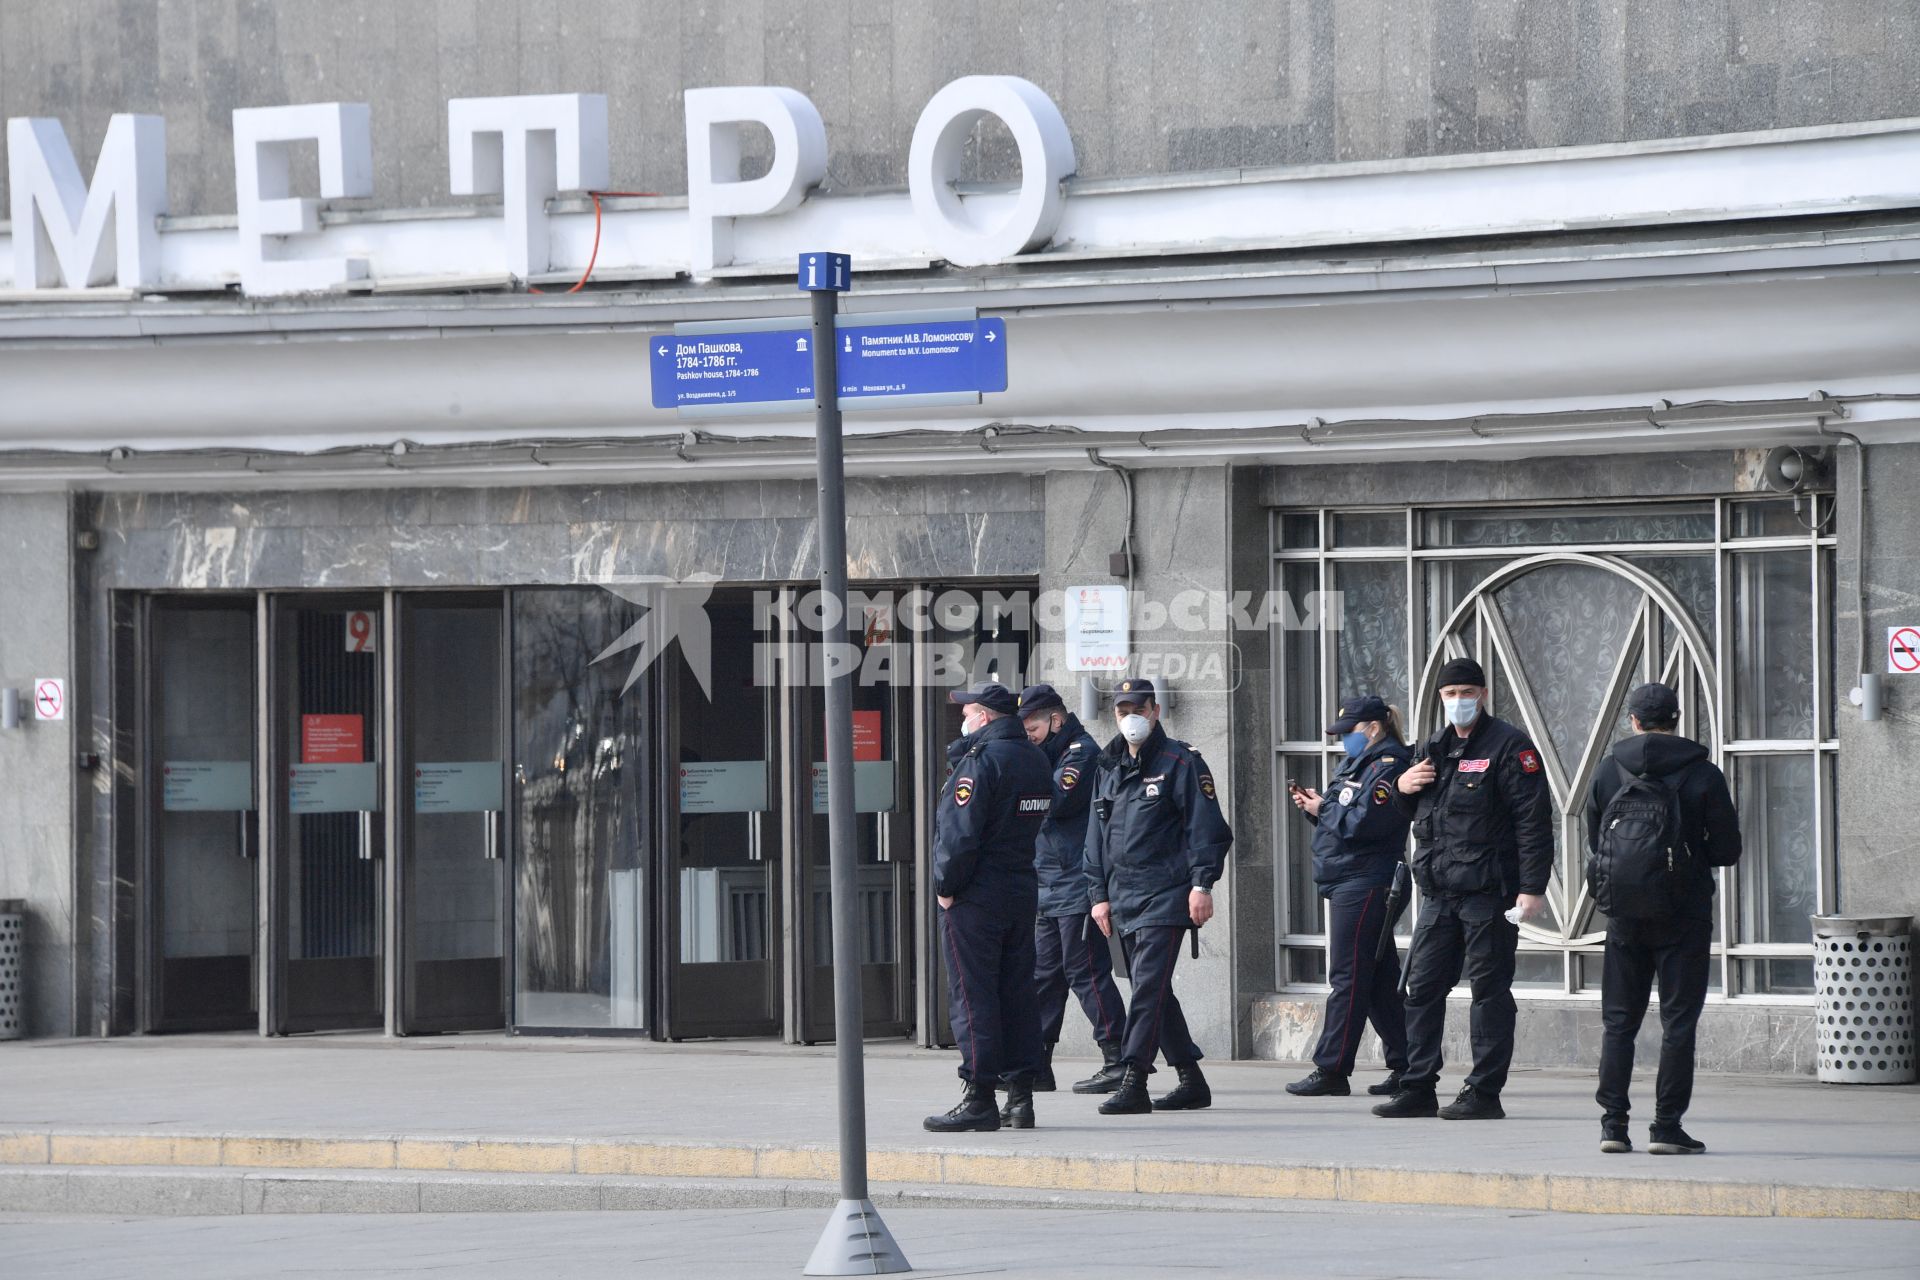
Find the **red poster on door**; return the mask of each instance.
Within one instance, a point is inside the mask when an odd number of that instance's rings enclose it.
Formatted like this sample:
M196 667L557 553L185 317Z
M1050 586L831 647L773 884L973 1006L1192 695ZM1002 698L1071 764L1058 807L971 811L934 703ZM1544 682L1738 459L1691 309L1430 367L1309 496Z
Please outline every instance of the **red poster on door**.
M866 711L856 710L852 713L853 747L853 757L855 761L879 761L883 759L882 728L882 713L877 710Z
M302 764L358 764L364 762L364 742L363 717L359 715L315 714L301 716Z

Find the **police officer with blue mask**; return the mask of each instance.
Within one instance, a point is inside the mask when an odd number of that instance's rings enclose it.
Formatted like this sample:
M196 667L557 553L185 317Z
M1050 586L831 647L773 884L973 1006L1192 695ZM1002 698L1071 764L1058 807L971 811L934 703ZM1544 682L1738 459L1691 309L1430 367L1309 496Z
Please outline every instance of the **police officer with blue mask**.
M1342 703L1326 734L1341 738L1346 753L1324 795L1289 781L1289 795L1298 811L1315 825L1312 846L1316 886L1328 901L1329 987L1322 1032L1313 1055L1314 1071L1285 1088L1296 1096L1346 1096L1359 1042L1370 1020L1382 1040L1390 1075L1368 1091L1380 1095L1395 1094L1407 1062L1405 1013L1399 989L1400 966L1394 949L1381 947L1381 931L1390 927L1388 899L1395 872L1404 860L1410 817L1393 802L1395 783L1411 762L1398 711L1376 696L1365 696Z
M1073 1086L1078 1094L1107 1093L1118 1087L1121 1071L1118 1067L1126 1009L1113 975L1110 946L1092 925L1085 862L1086 833L1100 747L1050 684L1036 684L1022 691L1017 704L1028 738L1046 753L1052 766L1053 807L1040 831L1035 852L1040 897L1037 930L1035 983L1039 1002L1043 1061L1034 1086L1036 1093L1055 1089L1051 1058L1063 1028L1069 988L1077 998L1103 1054L1103 1068Z
M1440 1117L1452 1120L1505 1118L1500 1099L1512 1057L1516 1012L1512 992L1520 921L1543 912L1554 851L1551 797L1541 755L1523 729L1486 713L1486 675L1474 659L1458 657L1439 671L1439 693L1445 721L1394 786L1396 801L1412 818L1412 868L1424 899L1407 961L1408 1064L1398 1093L1372 1110L1385 1118ZM1474 1062L1455 1100L1441 1108L1436 1099L1448 994L1464 974L1471 988L1469 1035Z
M1037 883L1034 860L1035 841L1053 803L1052 774L1046 754L1027 739L1012 691L990 682L949 696L964 707L963 737L949 747L950 770L937 807L931 871L938 902L953 1033L961 1055L962 1101L947 1113L925 1118L924 1128L935 1133L999 1130L1002 1116L993 1099L997 1083L1006 1082L1014 1127L1033 1127L1032 1082L1041 1060L1038 1008L1034 990Z
M1119 1086L1098 1108L1105 1115L1205 1108L1211 1104L1210 1088L1200 1069L1201 1049L1193 1042L1171 980L1182 945L1213 917L1212 887L1222 873L1233 835L1220 809L1210 768L1193 748L1168 736L1159 722L1160 711L1151 680L1129 678L1114 689L1114 710L1119 731L1103 752L1085 853L1094 920L1104 934L1120 933L1133 991L1121 1051L1123 1073ZM1180 1081L1168 1094L1149 1100L1146 1085L1157 1052L1164 1055Z

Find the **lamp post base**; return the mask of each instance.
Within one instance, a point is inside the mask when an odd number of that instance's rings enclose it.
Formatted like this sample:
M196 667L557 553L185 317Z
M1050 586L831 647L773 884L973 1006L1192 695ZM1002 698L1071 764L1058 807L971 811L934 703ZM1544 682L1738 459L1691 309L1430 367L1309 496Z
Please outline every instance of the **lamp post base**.
M912 1269L871 1201L842 1199L833 1208L829 1221L808 1261L803 1274L809 1276L858 1276L905 1273Z

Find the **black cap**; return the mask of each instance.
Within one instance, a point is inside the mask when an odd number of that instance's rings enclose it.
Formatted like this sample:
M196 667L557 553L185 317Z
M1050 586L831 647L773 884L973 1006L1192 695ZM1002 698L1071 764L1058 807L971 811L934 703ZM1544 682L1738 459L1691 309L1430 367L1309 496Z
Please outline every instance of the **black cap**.
M1390 712L1386 703L1378 696L1369 695L1344 701L1338 709L1336 720L1325 730L1328 735L1343 735L1353 731L1357 723L1370 721L1387 722L1390 718Z
M1023 716L1064 708L1064 700L1050 684L1042 683L1029 686L1022 691L1018 699L1018 712Z
M1674 690L1663 683L1650 682L1639 685L1628 694L1625 705L1627 710L1643 724L1667 725L1677 720L1679 709L1678 699Z
M1155 687L1149 679L1133 678L1122 681L1115 686L1111 692L1112 701L1116 704L1123 702L1139 703L1155 697Z
M1473 659L1464 657L1451 660L1442 667L1439 674L1438 687L1442 688L1453 685L1471 685L1483 687L1487 684L1484 671L1478 662Z
M953 690L949 696L952 702L962 705L977 703L996 713L1011 715L1018 711L1015 696L1006 686L988 680L970 689Z

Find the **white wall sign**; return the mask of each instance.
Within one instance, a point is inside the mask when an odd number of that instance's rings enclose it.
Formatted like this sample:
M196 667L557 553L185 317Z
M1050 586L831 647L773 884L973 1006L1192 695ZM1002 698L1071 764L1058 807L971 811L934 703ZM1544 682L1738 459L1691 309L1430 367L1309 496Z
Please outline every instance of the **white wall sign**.
M350 611L345 616L345 652L350 653L376 653L376 615L370 611Z
M21 289L64 286L75 289L114 284L126 289L151 286L159 280L160 256L157 218L167 210L165 130L162 116L115 114L109 123L90 186L83 182L63 127L54 119L20 118L7 121L14 285Z
M1889 674L1911 674L1920 673L1920 626L1896 626L1888 628L1888 663L1887 670Z
M1067 587L1064 614L1067 667L1074 672L1111 672L1125 669L1129 659L1129 602L1126 588L1120 584Z
M63 721L67 719L67 694L66 681L62 678L43 677L35 679L32 692L35 718L40 721Z
M163 809L170 812L230 812L254 809L254 768L251 761L169 761L162 764L162 787Z

